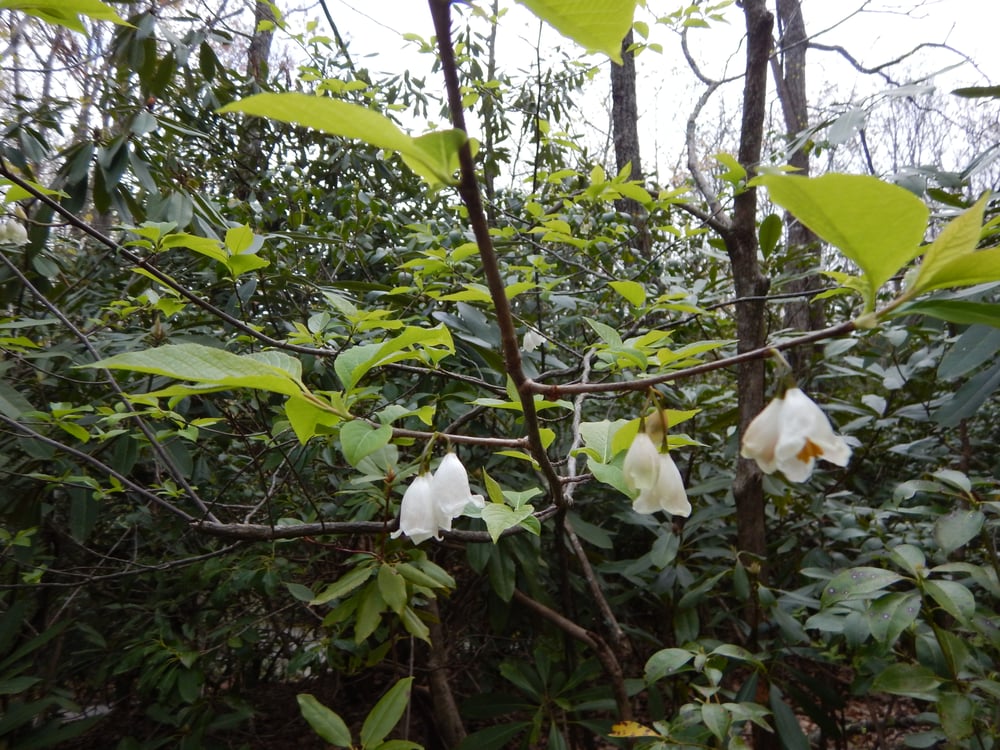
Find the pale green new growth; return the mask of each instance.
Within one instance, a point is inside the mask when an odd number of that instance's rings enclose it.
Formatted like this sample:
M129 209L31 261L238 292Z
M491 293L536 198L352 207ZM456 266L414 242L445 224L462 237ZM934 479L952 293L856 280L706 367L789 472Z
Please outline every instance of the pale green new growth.
M159 347L138 352L123 353L86 366L126 370L164 376L195 383L234 388L251 388L270 391L290 396L302 396L307 390L301 381L301 362L281 352L267 352L257 355L240 356L224 350L197 344L179 344Z
M49 23L60 25L81 33L87 33L80 16L82 15L96 20L110 21L116 24L130 26L127 22L118 15L114 9L99 0L0 0L0 9L16 10L38 18Z
M942 288L968 286L1000 279L1000 247L976 252L976 247L980 239L985 209L989 195L984 195L977 203L950 222L927 248L919 272L910 292L914 296L924 292Z
M409 167L433 186L455 183L453 175L458 168L458 150L466 140L465 134L457 130L434 131L415 138L405 133L388 118L370 108L323 96L292 92L256 94L220 108L220 112L237 112L305 126L328 134L360 140L376 147L399 153Z
M817 235L838 248L864 271L863 293L867 312L873 310L878 289L907 263L919 255L929 213L924 203L907 190L872 177L857 175L829 174L818 178L784 175L765 175L755 181L766 186L773 201L790 212Z
M598 51L608 55L615 63L622 64L621 43L631 27L637 0L518 0L537 16L548 23L565 36L573 40L590 51Z

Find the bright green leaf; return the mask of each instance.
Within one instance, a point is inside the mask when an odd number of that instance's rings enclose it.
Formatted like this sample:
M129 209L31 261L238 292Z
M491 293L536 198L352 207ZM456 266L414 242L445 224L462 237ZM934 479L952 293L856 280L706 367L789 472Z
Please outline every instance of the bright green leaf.
M331 584L310 603L314 605L324 604L335 599L342 598L352 592L368 580L376 572L374 567L367 566L362 568L356 568L350 571Z
M419 586L430 589L454 587L455 583L453 579L441 569L434 566L441 573L448 578L444 580L439 576L436 577L410 563L400 563L395 567L400 576L410 583Z
M378 585L369 585L360 593L356 619L354 639L356 644L361 644L375 631L381 622L381 616L388 605L381 596Z
M736 186L743 182L747 176L747 170L732 155L722 152L714 154L715 159L728 168L727 172L721 174L720 178Z
M608 325L599 321L589 318L584 319L589 324L605 343L614 348L620 348L624 345L619 333L615 329Z
M837 174L829 174L815 178L772 174L759 177L754 182L766 186L773 201L789 211L821 238L837 247L864 271L866 310L873 310L876 291L906 264L919 254L929 212L922 201L905 189L868 176Z
M404 606L398 614L403 625L407 632L413 636L429 644L430 642L430 632L429 628L412 608L408 606Z
M122 353L83 367L127 370L164 376L187 381L233 388L251 388L275 392L291 396L301 396L306 388L287 366L275 366L250 355L242 356L224 350L197 344L178 344L164 346L137 352ZM287 355L281 355L288 361Z
M341 417L316 399L296 396L291 396L284 405L286 415L300 443L304 445L312 437L317 434L317 426L332 427L342 421Z
M980 238L984 213L988 198L988 193L971 207L947 224L935 240L927 247L916 279L910 291L913 295L940 288L949 287L971 286L983 282L1000 280L1000 248L980 251L975 250Z
M114 9L99 0L0 0L0 8L20 11L52 24L61 25L84 34L88 33L80 18L81 15L97 20L110 21L117 24L127 26L132 26L119 16Z
M402 575L391 565L385 564L380 567L377 576L377 582L381 596L388 606L397 614L401 613L408 600L406 588L406 582Z
M442 324L431 328L407 327L397 336L380 343L363 344L346 350L340 353L335 360L334 367L346 390L351 390L367 372L375 367L406 359L420 359L422 353L435 362L454 351L454 342L446 326ZM419 350L412 349L420 346Z
M931 300L920 300L902 305L891 312L891 317L897 317L915 314L925 315L958 324L982 324L1000 328L1000 303L974 302L962 300ZM976 253L977 257L983 253Z
M548 23L565 36L575 41L589 51L603 52L616 63L622 64L621 51L622 42L631 28L637 0L518 0L537 16Z
M765 217L759 226L758 235L759 246L764 257L768 258L775 248L780 240L783 232L783 223L781 219L778 215L772 213Z
M639 282L631 281L614 281L609 283L613 289L635 307L641 307L645 304L646 298L645 288Z
M346 459L352 466L357 467L362 459L384 447L391 439L393 432L391 425L375 427L361 420L354 420L343 425L340 432L341 449Z
M453 183L454 169L457 163L457 151L466 138L460 131L437 131L415 138L409 136L384 115L366 107L326 97L293 92L256 94L222 107L219 112L238 112L301 125L333 135L360 140L374 146L399 153L410 167L432 185Z
M487 529L495 545L503 532L507 529L518 525L533 513L533 506L527 505L515 510L504 504L494 502L486 505L481 512L481 516L487 525Z

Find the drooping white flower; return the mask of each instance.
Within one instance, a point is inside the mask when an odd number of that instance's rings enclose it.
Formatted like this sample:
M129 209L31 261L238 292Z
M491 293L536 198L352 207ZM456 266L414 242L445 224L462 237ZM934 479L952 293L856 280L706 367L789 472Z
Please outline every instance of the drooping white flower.
M829 420L819 406L797 387L787 390L783 396L776 397L749 425L742 442L741 456L755 460L762 471L769 474L779 469L791 482L804 482L811 476L817 457L840 466L846 466L852 453L844 438L835 433Z
M422 473L417 476L404 492L400 507L399 529L391 534L393 539L405 534L415 545L433 537L440 540L439 518L433 496L432 477L430 473Z
M20 222L13 220L9 220L0 225L0 243L5 243L15 245L23 245L28 243L28 236L26 228Z
M435 472L419 474L406 490L401 501L399 528L391 536L397 538L405 533L416 545L432 537L440 541L442 531L451 531L453 519L460 516L470 503L480 508L486 506L483 495L472 494L466 469L455 453L448 453Z
M482 495L473 495L470 488L467 470L455 453L448 453L438 467L432 478L431 487L433 500L438 517L438 527L442 530L451 530L452 520L461 514L469 503L484 508L485 501Z
M651 438L645 431L641 431L635 437L626 454L623 464L623 472L626 484L632 490L646 490L655 487L659 470L659 452Z
M692 511L692 507L687 497L682 478L677 466L668 453L663 453L658 456L658 469L656 481L653 487L641 490L638 496L633 502L633 510L640 513L649 514L662 510L673 515L689 517Z
M650 514L662 510L675 515L687 517L692 512L679 470L668 453L660 453L652 439L646 432L642 431L638 433L629 448L623 464L623 472L626 484L630 489L640 491L633 503L633 510L640 513Z
M523 338L522 347L525 352L532 352L539 348L546 340L544 336L534 329L528 329Z

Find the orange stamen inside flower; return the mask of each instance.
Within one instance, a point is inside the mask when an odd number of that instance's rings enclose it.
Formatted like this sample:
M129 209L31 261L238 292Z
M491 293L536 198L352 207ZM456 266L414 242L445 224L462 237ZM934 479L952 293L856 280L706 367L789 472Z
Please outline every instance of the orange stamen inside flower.
M812 459L824 456L823 455L823 449L818 445L812 442L810 439L806 438L804 445L795 457L800 461L806 463Z

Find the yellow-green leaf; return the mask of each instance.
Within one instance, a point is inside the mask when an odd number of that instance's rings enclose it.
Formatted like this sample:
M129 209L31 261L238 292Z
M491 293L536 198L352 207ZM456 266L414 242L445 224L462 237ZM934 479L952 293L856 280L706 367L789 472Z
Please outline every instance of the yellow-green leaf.
M164 376L191 382L234 388L251 388L270 391L291 396L300 396L307 391L298 376L296 368L300 364L286 355L276 352L266 353L266 357L242 356L220 349L197 344L164 345L144 351L123 353L83 367L127 370Z
M948 223L935 240L927 248L916 280L911 291L916 294L940 288L968 286L989 281L1000 280L1000 249L975 251L980 238L988 194L982 197L976 204Z
M294 92L257 94L221 107L220 112L238 112L301 125L333 135L360 140L374 146L399 153L404 159L408 166L432 185L453 183L459 147L465 142L465 134L460 131L435 131L416 138L409 136L385 116L369 108L327 97Z
M753 182L766 186L773 201L789 211L821 238L837 247L864 271L866 311L874 309L875 294L884 283L921 252L921 244L929 213L923 202L909 191L869 176L838 174L830 174L815 178L770 174L758 178Z
M646 293L643 285L638 282L632 281L614 281L609 283L613 289L635 307L642 307L645 303L646 297Z
M50 24L61 25L81 33L87 33L80 16L86 16L95 20L105 20L121 25L132 26L116 13L114 9L99 0L0 0L0 9L16 10L38 18Z
M615 63L622 64L621 43L631 28L637 0L519 0L522 4L565 36L575 41L589 51L599 51L609 56Z

